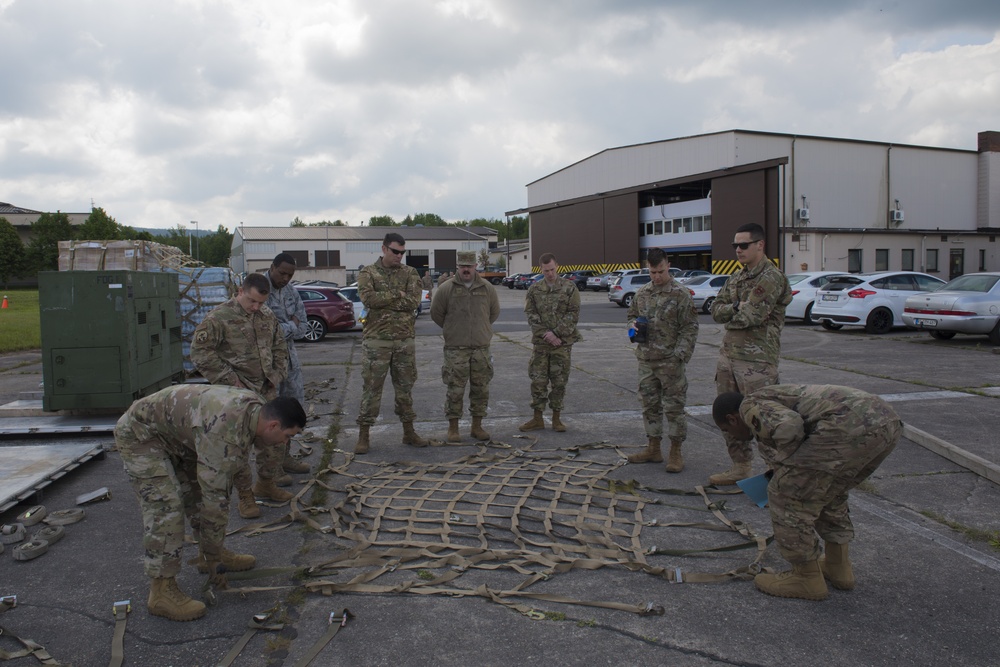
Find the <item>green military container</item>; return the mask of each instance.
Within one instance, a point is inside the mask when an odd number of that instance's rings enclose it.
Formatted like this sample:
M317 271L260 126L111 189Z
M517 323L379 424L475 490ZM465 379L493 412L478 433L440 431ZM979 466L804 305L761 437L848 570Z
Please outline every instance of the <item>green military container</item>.
M134 400L183 379L183 362L178 276L170 273L117 270L113 271L67 271L39 273L39 288L43 373L43 410L127 409Z

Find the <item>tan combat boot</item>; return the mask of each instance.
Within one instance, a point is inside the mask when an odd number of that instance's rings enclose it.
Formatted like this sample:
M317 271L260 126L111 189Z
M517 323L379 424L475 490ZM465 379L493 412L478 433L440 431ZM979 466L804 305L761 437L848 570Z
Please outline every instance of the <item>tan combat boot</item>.
M220 554L219 562L225 567L227 571L236 572L241 572L249 570L255 567L256 563L255 557L250 554L239 554L223 548ZM199 573L208 573L207 559L199 551L199 555L188 561L188 565L196 565Z
M487 441L491 439L491 435L482 428L482 417L473 416L470 434L472 437L479 441Z
M309 473L311 470L309 465L301 461L294 458L290 455L290 444L285 444L284 455L282 465L284 472L294 474L302 474Z
M792 563L792 571L787 571L777 574L758 574L754 580L755 586L761 591L770 595L787 598L793 598L817 601L825 600L829 594L818 560L801 563Z
M552 429L557 432L565 432L567 429L563 422L561 422L560 415L560 411L553 411L552 416Z
M241 517L246 519L259 518L261 515L261 511L255 500L254 495L250 488L238 489L238 510Z
M668 461L665 467L665 471L669 473L678 473L682 471L684 467L684 463L681 449L683 441L676 439L671 439L671 445L668 457Z
M360 425L359 430L358 439L354 448L354 453L359 455L368 453L370 444L369 439L369 431L370 427L366 425Z
M446 438L447 442L452 443L457 443L461 442L461 436L459 430L459 418L449 419L449 426Z
M430 443L415 432L412 422L403 422L403 443L415 447L425 447Z
M258 478L252 489L253 493L256 497L279 502L286 502L292 499L295 495L276 486L273 479Z
M855 580L848 552L848 544L840 544L825 542L825 555L819 561L821 570L825 578L836 588L842 590L853 590L855 586Z
M708 480L710 484L717 486L733 485L737 482L750 476L752 467L750 462L740 463L734 462L730 468L724 472L711 475Z
M661 448L661 437L649 437L646 449L639 453L633 454L627 457L629 463L635 463L639 464L643 463L662 462L663 458Z
M293 479L289 474L283 473L274 478L274 483L276 486L283 487L291 486Z
M175 577L151 578L151 587L147 602L148 611L151 615L160 616L175 621L191 621L202 617L206 612L206 606L201 602L193 599L178 588Z
M534 430L543 429L545 428L542 410L535 410L534 415L532 419L519 426L519 430L523 432Z

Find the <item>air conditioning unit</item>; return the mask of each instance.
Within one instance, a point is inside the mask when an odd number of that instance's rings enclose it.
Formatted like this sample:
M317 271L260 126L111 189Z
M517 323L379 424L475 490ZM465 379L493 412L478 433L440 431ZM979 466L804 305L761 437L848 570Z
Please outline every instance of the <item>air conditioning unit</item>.
M808 221L810 217L810 212L808 208L801 208L797 209L797 219L804 221Z
M896 223L900 223L904 221L904 212L901 210L890 210L890 218L892 222Z

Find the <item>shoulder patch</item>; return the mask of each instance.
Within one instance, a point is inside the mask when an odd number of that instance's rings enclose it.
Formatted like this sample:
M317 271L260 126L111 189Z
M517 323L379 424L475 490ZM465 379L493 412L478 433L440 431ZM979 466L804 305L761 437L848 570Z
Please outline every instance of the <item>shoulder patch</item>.
M757 285L753 291L754 296L763 296L766 292L763 286L761 285Z
M757 415L753 415L751 419L751 423L750 425L752 430L756 433L760 433L761 429L761 423L759 418Z
M204 330L199 330L201 331L196 332L195 338L196 342L202 343L208 340L208 332Z

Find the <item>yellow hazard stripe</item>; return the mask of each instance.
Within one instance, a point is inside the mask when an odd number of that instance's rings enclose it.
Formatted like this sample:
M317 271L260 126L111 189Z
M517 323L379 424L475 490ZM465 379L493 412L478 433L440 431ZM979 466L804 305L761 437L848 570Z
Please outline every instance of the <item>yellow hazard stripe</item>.
M712 273L718 275L731 275L739 271L743 266L736 260L716 260L712 262ZM780 262L776 259L770 260L780 269Z

